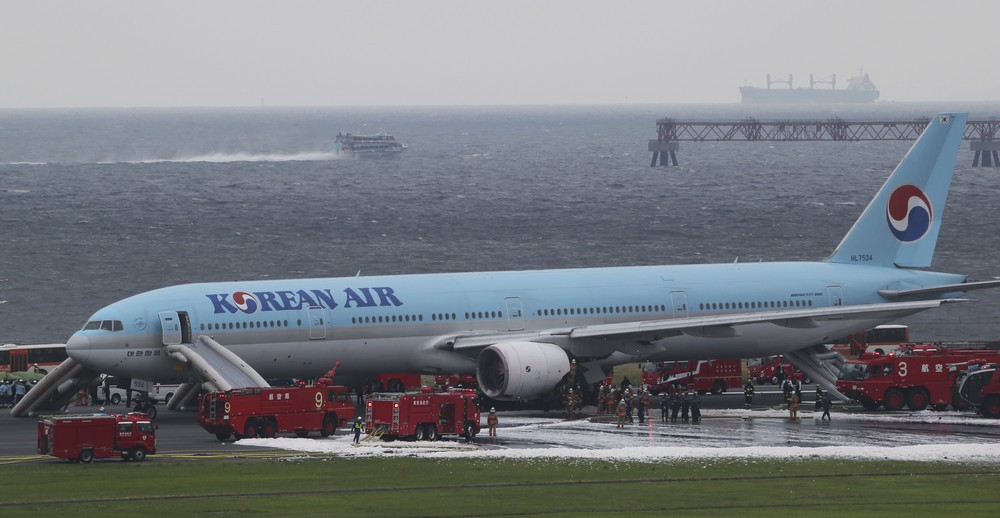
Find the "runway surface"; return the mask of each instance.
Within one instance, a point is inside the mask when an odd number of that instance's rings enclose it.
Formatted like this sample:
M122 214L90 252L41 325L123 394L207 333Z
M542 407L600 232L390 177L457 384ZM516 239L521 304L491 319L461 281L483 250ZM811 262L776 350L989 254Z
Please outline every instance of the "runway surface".
M569 418L561 412L522 411L501 413L497 439L490 439L484 430L472 443L453 436L432 442L391 441L365 441L354 447L348 430L342 428L334 437L256 439L222 443L198 425L195 413L161 410L158 419L158 455L149 457L150 462L166 462L192 458L286 455L395 456L513 458L592 458L661 461L677 458L845 457L856 458L883 458L1000 463L1000 420L987 419L969 413L924 411L920 412L868 412L850 405L835 406L831 420L824 422L807 397L797 421L790 423L778 392L759 390L752 410L742 409L743 395L735 393L704 397L701 423L661 423L658 406L647 423L631 423L619 430L609 416L597 415L590 406L582 416ZM0 463L33 462L44 459L35 452L37 418L12 418L4 411L0 418ZM92 412L94 407L70 407L72 413ZM105 407L110 412L123 412L125 407Z

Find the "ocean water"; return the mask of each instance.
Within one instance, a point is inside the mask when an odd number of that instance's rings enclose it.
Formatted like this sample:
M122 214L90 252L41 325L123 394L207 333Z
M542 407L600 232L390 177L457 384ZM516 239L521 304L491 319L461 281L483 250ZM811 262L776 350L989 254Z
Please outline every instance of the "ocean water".
M681 143L678 168L652 168L646 147L659 117L733 120L741 118L922 117L946 110L969 110L974 118L1000 115L1000 104L955 105L882 103L863 107L764 108L735 105L682 105L577 107L137 109L129 110L0 110L0 342L62 342L98 308L132 294L176 283L226 280L625 265L823 259L833 250L912 143ZM1000 169L974 168L967 143L961 151L933 269L988 279L1000 274L996 253L1000 239L996 201L1000 192ZM927 312L906 319L918 340L997 340L1000 289L973 293L976 301ZM376 132L384 128L410 147L401 157L382 160L336 159L330 151L337 131Z

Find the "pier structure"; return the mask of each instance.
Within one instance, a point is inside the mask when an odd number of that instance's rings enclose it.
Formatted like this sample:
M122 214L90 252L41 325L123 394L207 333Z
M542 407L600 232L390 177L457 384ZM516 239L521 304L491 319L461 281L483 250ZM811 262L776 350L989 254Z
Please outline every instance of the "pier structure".
M761 120L750 118L734 121L702 121L662 118L657 120L657 139L649 141L649 151L653 152L653 159L650 165L655 166L658 158L661 166L667 166L666 153L674 166L678 165L676 157L680 141L702 142L745 141L778 142L817 141L897 141L916 140L930 122L929 117L910 120L848 120L839 118L820 120ZM1000 167L1000 119L967 120L962 139L970 142L970 149L975 152L973 167Z

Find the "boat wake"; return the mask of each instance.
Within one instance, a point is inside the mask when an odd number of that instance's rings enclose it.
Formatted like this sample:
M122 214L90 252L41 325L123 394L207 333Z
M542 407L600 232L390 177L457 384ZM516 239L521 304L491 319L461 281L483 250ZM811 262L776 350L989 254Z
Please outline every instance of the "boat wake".
M252 162L279 162L302 161L314 161L331 160L339 158L334 152L301 152L290 154L264 154L242 153L215 153L185 157L139 160L117 161L121 163L163 163L167 162L186 163L202 162L209 163Z

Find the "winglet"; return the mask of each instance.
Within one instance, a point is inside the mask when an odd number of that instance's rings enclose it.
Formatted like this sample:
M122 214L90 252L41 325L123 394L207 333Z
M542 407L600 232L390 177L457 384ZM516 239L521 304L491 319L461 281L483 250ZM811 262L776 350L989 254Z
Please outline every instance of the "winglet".
M967 118L966 113L941 113L931 122L893 172L827 261L836 263L865 264L877 266L926 267L931 265L949 188Z

